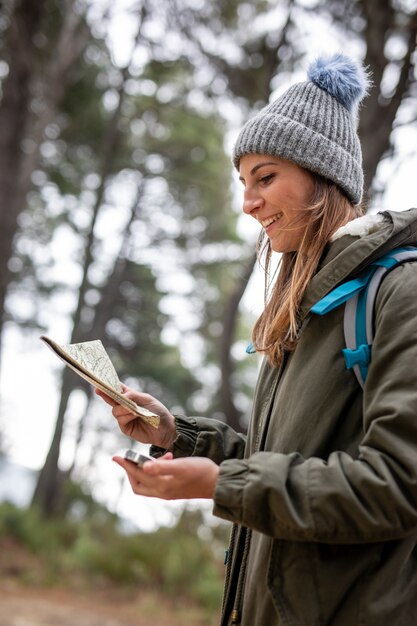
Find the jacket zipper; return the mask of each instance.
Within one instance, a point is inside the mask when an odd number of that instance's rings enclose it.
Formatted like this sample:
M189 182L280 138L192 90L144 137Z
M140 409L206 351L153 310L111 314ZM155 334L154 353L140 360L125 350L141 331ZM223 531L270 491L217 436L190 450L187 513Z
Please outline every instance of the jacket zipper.
M246 567L251 538L251 530L245 527L245 540L239 576L238 577L235 599L230 617L232 624L238 624L241 620L241 605L246 575ZM271 415L273 402L275 397L277 388L280 381L289 355L285 353L278 371L276 382L270 398L267 416L264 421L261 420L258 426L255 444L255 452L261 451L265 444L266 436ZM221 624L223 624L226 616L225 612L227 608L227 597L230 591L228 588L230 581L232 566L232 538L235 543L236 531L233 533L235 526L237 530L238 525L234 524L228 552L228 559L222 609Z
M242 599L244 587L246 576L247 562L249 551L252 533L251 529L246 529L244 548L243 550L240 574L238 578L234 607L231 614L231 623L236 624L240 623L241 615L241 611Z
M226 606L226 600L228 593L232 566L233 554L235 544L238 525L234 523L232 527L231 534L229 542L229 547L226 554L226 568L224 585L223 596L222 609L221 613L223 620L224 613Z

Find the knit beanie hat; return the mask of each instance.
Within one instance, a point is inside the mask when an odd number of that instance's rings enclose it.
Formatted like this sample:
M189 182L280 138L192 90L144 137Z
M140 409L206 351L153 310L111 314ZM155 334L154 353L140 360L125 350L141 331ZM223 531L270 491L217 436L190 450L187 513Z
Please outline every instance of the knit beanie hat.
M362 156L360 142L356 131L358 106L366 94L370 83L365 67L356 64L353 60L340 54L327 58L319 58L311 64L308 70L308 81L293 85L279 98L264 108L244 125L234 146L233 163L238 170L241 156L252 153L272 155L294 162L300 166L331 180L340 186L354 204L359 203L362 197L363 183Z

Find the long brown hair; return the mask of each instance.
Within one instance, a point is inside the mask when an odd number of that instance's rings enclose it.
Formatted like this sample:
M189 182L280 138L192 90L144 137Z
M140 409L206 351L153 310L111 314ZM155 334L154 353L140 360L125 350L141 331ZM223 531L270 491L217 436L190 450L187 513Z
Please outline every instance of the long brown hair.
M299 329L298 310L306 289L317 268L325 247L334 232L347 221L364 213L361 205L353 205L336 184L320 176L313 174L315 186L312 201L307 207L300 209L300 219L307 222L299 249L295 252L283 253L279 265L279 269L275 282L271 284L273 280L270 275L272 251L269 240L262 231L258 244L259 257L265 254L264 268L265 272L265 308L253 327L252 339L255 350L264 353L272 365L279 366L285 352L294 350L298 341Z

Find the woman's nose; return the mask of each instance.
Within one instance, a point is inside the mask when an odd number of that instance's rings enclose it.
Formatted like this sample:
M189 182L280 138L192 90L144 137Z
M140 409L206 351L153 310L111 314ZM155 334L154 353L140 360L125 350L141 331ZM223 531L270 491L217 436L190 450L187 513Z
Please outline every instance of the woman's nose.
M249 215L252 214L262 206L262 199L259 195L254 193L253 191L245 190L243 200L243 212Z

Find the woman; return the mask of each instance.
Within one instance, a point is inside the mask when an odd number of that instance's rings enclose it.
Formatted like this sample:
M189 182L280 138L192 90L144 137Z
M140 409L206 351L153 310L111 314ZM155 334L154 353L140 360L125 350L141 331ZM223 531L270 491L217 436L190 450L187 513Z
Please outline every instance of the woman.
M174 416L153 397L125 388L125 395L161 415L161 427L157 432L108 399L122 432L139 441L153 444L152 454L162 457L140 469L119 458L114 459L126 470L134 493L165 498L214 498L214 514L234 522L226 573L226 582L221 625L236 623L246 626L386 625L409 626L417 623L417 302L417 264L405 263L391 271L380 286L375 309L375 334L368 376L363 390L343 361L343 305L322 317L311 314L311 307L336 286L361 272L369 263L399 245L417 245L417 211L361 217L362 173L360 144L355 130L357 109L368 85L365 71L343 56L338 55L317 61L309 69L309 80L295 85L243 126L234 149L234 161L245 189L243 210L261 223L269 251L283 253L280 272L253 332L253 347L265 356L258 380L247 440L224 424L209 418Z

